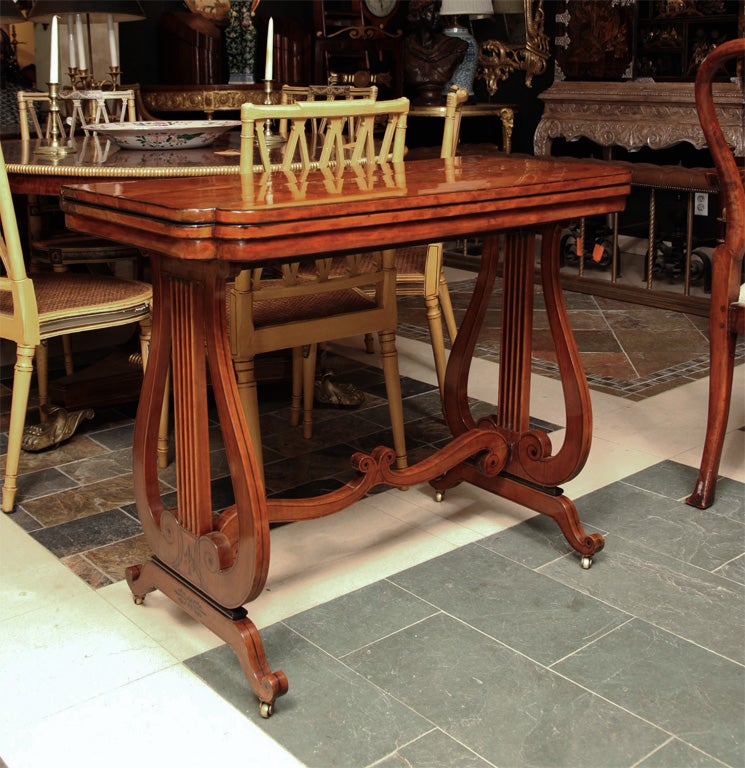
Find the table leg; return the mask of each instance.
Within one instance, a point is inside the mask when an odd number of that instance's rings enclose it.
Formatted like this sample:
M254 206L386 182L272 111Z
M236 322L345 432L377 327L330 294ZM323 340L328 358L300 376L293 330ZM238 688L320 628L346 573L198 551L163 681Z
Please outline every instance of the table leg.
M502 150L507 154L511 154L511 142L514 125L514 110L509 107L505 107L500 110L499 114L502 125Z
M285 675L269 670L259 635L241 607L263 591L269 564L269 524L262 473L254 453L238 395L227 338L225 284L227 266L219 262L192 262L163 258L153 260L154 315L152 348L145 374L133 439L133 471L138 512L153 558L141 566L129 567L126 578L138 603L153 589L161 589L192 615L227 641L235 649L265 716L271 715L274 699L288 690ZM231 472L235 505L216 517L212 509L207 402L208 372ZM172 510L164 507L158 483L158 441L162 407L172 367L177 487L177 504Z
M587 534L580 523L575 506L557 485L574 477L584 465L590 448L592 425L590 395L576 344L569 323L559 277L559 226L545 227L542 234L541 273L547 312L561 376L566 416L566 436L560 450L553 455L550 437L542 430L531 430L529 424L533 302L535 271L535 234L528 231L511 231L505 237L501 353L497 414L490 419L509 445L508 457L502 472L496 476L486 476L471 464L465 462L431 483L440 493L462 481L467 481L554 518L570 545L583 556L583 567L590 567L592 555L603 547L604 541L600 533ZM453 434L458 435L475 426L468 407L467 385L471 358L496 275L498 245L495 238L488 238L472 300L452 350L446 376L445 415Z

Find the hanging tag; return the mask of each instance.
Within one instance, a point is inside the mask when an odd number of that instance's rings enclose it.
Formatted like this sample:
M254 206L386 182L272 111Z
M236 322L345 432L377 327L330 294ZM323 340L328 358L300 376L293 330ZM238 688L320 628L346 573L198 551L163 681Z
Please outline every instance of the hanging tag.
M602 244L596 243L593 249L592 256L593 262L600 263L603 257L604 253L604 248Z

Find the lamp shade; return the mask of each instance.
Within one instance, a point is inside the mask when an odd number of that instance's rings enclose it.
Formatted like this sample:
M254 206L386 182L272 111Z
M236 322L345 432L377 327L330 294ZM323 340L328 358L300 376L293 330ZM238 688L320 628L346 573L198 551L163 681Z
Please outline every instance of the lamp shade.
M440 16L490 16L494 14L494 10L492 0L442 0L440 11Z
M0 24L16 24L21 23L27 20L25 16L15 2L11 0L0 0Z
M146 18L142 4L136 0L36 0L32 5L28 15L28 20L41 23L49 23L54 15L64 16L68 14L75 14L88 15L90 23L105 23L110 15L115 22L121 22L141 20Z

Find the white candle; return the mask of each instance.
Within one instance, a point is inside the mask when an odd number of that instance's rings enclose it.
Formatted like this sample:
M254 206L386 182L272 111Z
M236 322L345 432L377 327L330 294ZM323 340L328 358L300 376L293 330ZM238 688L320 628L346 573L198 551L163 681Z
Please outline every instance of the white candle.
M119 66L116 39L112 15L108 13L107 19L108 31L108 35L110 54L111 66L114 68Z
M50 66L49 83L59 83L59 52L58 29L58 18L55 14L52 19L51 32L50 61Z
M82 22L80 14L76 14L76 30L77 36L78 60L78 66L80 70L86 70L85 43L85 39L83 33Z
M69 67L75 70L76 66L75 39L74 32L74 22L72 14L68 14L67 19L68 48L69 54Z
M273 17L270 17L268 24L266 51L265 72L265 81L272 81L273 71Z

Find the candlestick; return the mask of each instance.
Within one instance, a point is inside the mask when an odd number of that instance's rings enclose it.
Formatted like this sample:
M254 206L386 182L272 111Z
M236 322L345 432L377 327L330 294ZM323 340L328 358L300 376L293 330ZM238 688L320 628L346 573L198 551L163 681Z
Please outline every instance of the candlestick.
M67 32L68 42L69 64L69 68L72 70L77 68L76 60L74 26L73 14L68 14L67 19Z
M81 71L87 69L85 51L85 40L83 32L82 22L80 14L76 14L76 29L77 37L78 59L78 67Z
M59 52L58 29L58 18L56 15L52 17L51 32L50 59L50 70L49 81L52 83L59 83Z
M109 47L110 51L110 60L112 68L116 68L119 66L117 49L117 45L112 15L108 14L107 18Z
M268 24L265 67L265 80L270 82L273 78L273 17L270 17Z
M286 138L274 132L272 128L272 119L266 118L264 126L264 133L265 141L268 146L271 146L285 142ZM272 80L265 80L264 91L264 98L263 103L266 105L270 105L276 103L273 97L272 84Z
M46 133L49 138L45 141L40 142L34 149L35 153L57 157L62 156L73 150L64 144L60 144L60 132L59 127L61 123L61 119L59 113L59 85L56 81L48 83L49 109L47 119L47 129ZM64 132L61 137L64 139Z

